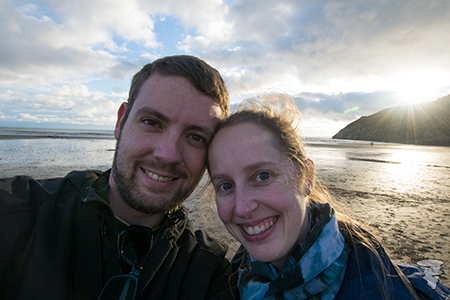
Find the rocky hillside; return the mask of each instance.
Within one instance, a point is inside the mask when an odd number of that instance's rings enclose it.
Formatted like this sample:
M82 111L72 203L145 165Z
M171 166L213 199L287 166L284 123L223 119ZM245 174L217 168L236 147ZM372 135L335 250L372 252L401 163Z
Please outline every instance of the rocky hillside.
M364 116L353 122L348 125L332 137L335 139L342 139L361 140L410 144L450 146L450 94L433 102L424 103L413 105L401 106L385 109L379 112L369 116Z

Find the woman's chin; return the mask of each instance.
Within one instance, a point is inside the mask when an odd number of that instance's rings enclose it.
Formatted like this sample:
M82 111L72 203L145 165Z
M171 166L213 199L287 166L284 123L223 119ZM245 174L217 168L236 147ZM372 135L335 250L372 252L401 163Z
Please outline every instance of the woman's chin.
M280 253L271 247L269 246L261 246L259 247L255 247L247 248L247 250L252 258L253 258L258 261L265 262L275 262L279 260L280 258Z

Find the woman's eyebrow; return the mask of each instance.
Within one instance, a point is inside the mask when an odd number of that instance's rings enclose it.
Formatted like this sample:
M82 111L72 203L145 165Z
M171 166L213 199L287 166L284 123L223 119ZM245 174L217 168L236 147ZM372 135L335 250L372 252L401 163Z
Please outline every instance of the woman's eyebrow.
M219 180L229 177L225 174L215 174L217 175L212 176L214 175L211 175L211 181L218 180Z
M269 161L259 161L261 162L257 162L244 167L244 171L250 171L250 172L262 167L272 167L272 168L277 166L277 164L273 162ZM218 180L223 179L228 177L228 175L224 173L221 173L217 174L211 175L211 180Z
M271 161L260 161L253 164L251 164L245 167L244 170L249 171L250 171L263 167L272 167L277 166L277 164Z

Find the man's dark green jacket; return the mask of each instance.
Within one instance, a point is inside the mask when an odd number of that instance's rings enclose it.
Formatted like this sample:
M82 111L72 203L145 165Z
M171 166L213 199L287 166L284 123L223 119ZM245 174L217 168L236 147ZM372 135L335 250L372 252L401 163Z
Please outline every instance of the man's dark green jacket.
M121 229L108 204L100 195L104 197L110 172L88 171L75 171L62 178L50 179L37 181L29 177L18 177L0 180L0 299L96 299L109 278L120 273L122 262L118 247L118 239ZM203 231L195 231L187 217L183 207L169 215L167 219L156 235L151 252L139 277L139 299L232 299L229 280L231 273L231 268L225 256L227 247L208 237Z

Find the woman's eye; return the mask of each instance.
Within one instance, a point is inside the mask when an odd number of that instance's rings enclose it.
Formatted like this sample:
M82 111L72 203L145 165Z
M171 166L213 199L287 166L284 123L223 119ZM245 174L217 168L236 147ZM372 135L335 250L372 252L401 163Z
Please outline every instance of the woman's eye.
M219 190L222 191L227 191L231 189L232 188L232 184L230 183L224 183L219 185Z
M263 181L269 179L270 175L268 172L264 172L257 174L256 179L256 181Z

